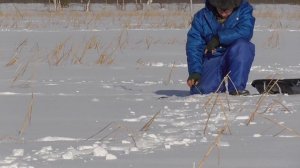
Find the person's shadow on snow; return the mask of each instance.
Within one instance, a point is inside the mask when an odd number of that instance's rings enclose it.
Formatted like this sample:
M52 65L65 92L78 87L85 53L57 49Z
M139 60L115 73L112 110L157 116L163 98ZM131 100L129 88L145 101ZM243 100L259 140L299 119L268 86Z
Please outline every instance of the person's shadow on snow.
M165 98L173 96L181 97L185 97L190 95L190 92L185 90L159 90L155 92L157 95L161 95L162 96L158 98L162 99L160 98Z

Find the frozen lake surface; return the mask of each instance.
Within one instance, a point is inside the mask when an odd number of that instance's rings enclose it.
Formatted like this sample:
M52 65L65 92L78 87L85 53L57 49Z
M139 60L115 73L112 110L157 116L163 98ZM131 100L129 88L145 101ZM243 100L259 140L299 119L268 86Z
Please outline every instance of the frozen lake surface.
M256 45L256 56L251 71L247 88L253 95L245 97L236 97L225 94L196 95L190 96L186 85L187 69L185 50L186 34L189 28L190 10L186 5L171 4L162 8L157 4L144 6L144 10L135 10L134 5L128 5L125 11L118 10L115 6L91 5L91 12L84 12L81 5L71 4L70 8L55 12L53 6L41 4L0 4L0 77L0 168L31 167L43 168L52 167L72 168L76 167L147 168L153 167L164 168L200 167L203 162L203 167L242 168L262 167L267 168L300 168L300 138L300 99L299 95L276 95L260 96L250 84L252 80L260 78L300 78L300 52L299 48L300 30L300 6L282 5L255 5L256 26L253 41ZM255 114L254 120L249 121L251 114ZM202 7L195 5L192 12Z

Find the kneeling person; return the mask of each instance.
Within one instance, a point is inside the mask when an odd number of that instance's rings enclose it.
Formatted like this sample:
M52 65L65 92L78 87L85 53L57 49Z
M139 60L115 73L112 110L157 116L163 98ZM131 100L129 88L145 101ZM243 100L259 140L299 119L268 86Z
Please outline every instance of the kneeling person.
M190 94L206 94L214 92L226 92L226 87L224 83L220 85L224 77L228 74L230 79L227 88L230 95L248 95L249 91L245 90L250 70L255 54L255 46L250 41L253 35L255 20L252 14L253 9L247 0L207 0L204 8L197 12L194 16L191 27L187 35L186 51L189 76L187 80L187 84L190 88Z

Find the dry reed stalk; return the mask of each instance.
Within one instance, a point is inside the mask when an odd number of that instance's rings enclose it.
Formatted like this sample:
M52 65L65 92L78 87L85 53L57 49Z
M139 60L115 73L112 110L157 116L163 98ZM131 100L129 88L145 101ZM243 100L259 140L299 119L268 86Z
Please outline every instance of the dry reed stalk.
M92 138L93 138L101 133L114 123L115 122L111 122L104 127L89 137L85 139L86 141Z
M63 51L63 46L59 46L59 48L56 48L55 53L55 58L54 65L58 66L57 65L59 64L60 64L60 63L63 58L63 54L62 49Z
M118 37L118 44L117 44L119 49L120 49L121 52L125 47L127 43L128 45L128 33L127 29L123 29Z
M106 64L110 64L114 61L111 59L110 59L109 55L105 52L104 52L99 55L99 59L97 60L96 64L101 64L99 65Z
M166 86L170 84L171 79L173 72L175 68L175 60L172 65L171 69L168 75L168 77L166 81L164 83Z
M220 129L219 132L214 141L209 147L203 158L200 160L198 168L203 168L205 162L208 158L215 147L219 147L220 142L224 132L225 132L226 128L224 127ZM218 154L218 159L220 159L220 155L218 152L219 156ZM218 161L219 163L219 160Z
M148 36L147 36L145 40L146 45L146 49L150 49L150 47L153 42L153 38Z
M230 135L232 134L230 127L230 122L228 117L224 106L223 103L222 99L220 99L221 103L221 109L223 110L221 110L223 113L225 118L225 122L224 125L227 129ZM230 109L229 110L230 112Z
M59 58L58 59L56 63L54 64L57 66L65 59L67 59L70 55L70 54L72 51L72 47L66 52L67 53L63 52L61 57Z
M206 131L208 127L208 123L213 112L213 110L215 106L217 103L219 96L219 94L217 94L215 100L214 100L212 108L211 108L209 113L208 114L208 115L205 125L204 129L203 134L206 135Z
M212 94L204 104L204 106L205 110L206 108L209 104L210 103L214 96L215 95L217 94L218 96L217 92L218 93L222 85L225 81L225 76L219 85L216 91L215 90L215 94Z
M225 94L227 104L228 108L228 111L231 111L230 102L227 94Z
M13 56L15 57L12 57L6 65L6 66L10 66L15 64L16 63L18 59L17 55Z
M122 128L127 132L128 136L129 137L130 137L134 145L134 147L137 147L137 145L136 141L134 137L134 134L138 132L134 131L133 130L128 128L127 126L121 125L122 127L120 128Z
M72 45L66 53L64 53L65 56L64 56L65 60L69 60L69 58L70 58L70 60L72 60L74 58L74 55L73 55L74 52L73 50L74 47ZM73 62L73 61L70 61ZM70 57L71 57L71 58Z
M34 95L32 92L31 99L31 100L29 104L28 109L26 113L26 115L23 123L22 126L19 131L19 136L22 136L24 133L26 129L27 129L31 122L32 116L33 107L34 99Z
M122 129L125 130L128 136L129 137L130 137L133 142L134 146L137 147L136 141L133 135L133 131L127 127L123 125L119 124L113 129L113 130L97 141L101 141L107 138L112 135L116 134L118 130ZM99 131L105 130L110 124L108 125L104 128L101 130Z
M22 63L17 69L16 74L12 81L11 85L13 86L16 81L22 76L24 75L28 67L29 63L29 60L27 63L23 65Z
M274 99L273 101L276 103L280 104L287 112L291 113L291 112L283 103L278 100Z
M88 49L97 49L97 47L102 46L98 43L100 42L98 41L96 36L95 35L91 37L86 44L85 48Z
M226 76L230 81L234 87L235 90L238 94L238 91L233 81L232 80L229 75L230 71Z
M57 10L57 1L59 0L53 0L54 5L55 9L56 12Z
M0 142L5 141L11 141L16 142L20 140L21 139L11 136L2 136L4 137L0 137Z
M291 128L288 127L281 123L275 119L273 119L262 114L258 114L259 116L273 123L278 126L283 128L283 130L279 132L281 133L282 132L285 130L289 130L288 131L294 134L298 137L300 137L300 133ZM278 134L277 132L276 137Z
M275 137L279 135L285 131L287 129L283 128L282 130L272 136Z
M87 5L86 3L85 11L88 12L90 11L90 0L88 0Z
M266 42L264 43L266 43L268 47L274 48L278 48L279 46L279 31L277 30L282 29L283 26L281 20L280 22L280 17L279 17L275 19L274 20L271 24L269 29L273 31L272 32L270 36L268 37Z
M176 43L177 41L177 39L175 38L170 38L172 39L168 39L167 43L168 45L172 45Z
M139 130L142 131L148 131L149 129L149 128L154 121L155 119L158 115L158 113L159 115L161 111L158 111L144 126Z
M86 55L86 53L88 49L86 45L85 46L80 57L78 59L79 64L80 64L84 63L82 61L83 59Z
M136 16L138 17L137 20L136 18L137 22L134 28L138 28L136 29L142 28L143 24L145 21L146 20L145 15L145 11L142 11L141 15Z
M139 58L136 62L138 65L145 66L146 64L143 60L142 58ZM136 68L139 69L139 67Z
M14 3L13 5L16 11L18 17L20 17L20 19L23 19L24 17L22 13L20 11L15 5Z
M70 37L66 39L62 42L57 45L53 51L53 54L50 54L48 57L48 61L49 65L52 65L54 63L56 65L58 65L63 58L61 57L64 57L63 51L67 42L70 38Z
M204 135L206 134L206 130L208 126L208 123L210 119L210 117L214 108L217 103L219 95L218 91L219 92L221 88L221 87L225 82L229 76L230 71L223 79L219 85L216 91L208 100L204 105L204 109L206 110L207 109L206 107L208 104L212 99L215 94L216 96L216 98L212 105L212 107L209 113L208 114L208 118L207 118L204 130Z
M88 20L87 19L85 24L88 29L90 27L88 26L92 23L94 23L95 19L94 21L94 17L92 18Z
M232 72L229 71L224 77L222 81L220 83L215 93L218 93L220 90L222 85L225 84L228 79L229 77L230 79L229 74Z
M112 51L108 54L108 50L111 46L112 44L112 41L103 51L101 54L100 51L99 47L97 47L97 52L99 56L98 61L97 59L96 64L101 64L99 65L105 64L109 65L113 63L115 58L112 57L112 56L116 50L116 48L112 49L114 50Z
M35 64L36 66L35 62L40 61L38 60L43 58L39 58L40 51L39 50L39 46L37 43L32 49L34 53L33 55L34 56L30 58L29 61L29 62L33 62L32 66L31 67L31 75L28 80L29 80L29 82L31 81L30 85L32 82L32 80L33 82L35 78L37 73L37 70Z
M207 111L207 107L208 107L211 101L215 95L216 94L213 94L210 96L209 97L206 102L205 102L203 106L205 110L206 111Z
M272 31L271 36L267 38L267 46L273 48L278 48L279 46L279 32L277 31Z
M216 144L216 148L218 153L218 166L220 166L221 160L221 153L219 143L217 146Z
M277 79L266 92L261 95L257 103L256 102L256 107L254 111L250 114L249 118L246 123L248 125L253 121L255 116L258 112L259 108L260 108L262 103L268 94L277 83L279 80L280 79ZM268 87L271 82L270 82L267 87L268 89Z
M99 50L99 46L101 46L99 43L99 42L95 36L92 36L85 45L85 46L80 57L78 59L78 63L82 64L83 62L83 60L86 55L87 50L92 49L97 49L97 51Z
M98 131L89 137L85 139L85 141L89 140L100 134L106 130L111 126L114 124L114 128L111 129L113 130L109 132L102 137L103 138L98 139L98 141L102 141L107 138L111 136L112 135L116 134L118 130L122 129L125 130L128 135L128 137L130 137L135 147L137 147L136 141L133 135L133 131L127 127L121 124L117 124L116 126L115 122L111 122L109 123Z
M27 44L28 40L26 39L22 41L17 47L18 48L16 48L14 53L15 53L13 56L6 65L6 66L10 66L15 64L17 62L19 55L21 52L23 48L23 46Z
M263 129L259 134L262 135L266 134L268 131L274 127L274 125L272 125L268 127Z
M193 0L190 0L190 18L193 18Z
M165 22L163 23L163 27L166 28L173 29L171 28L176 28L177 26L177 22L173 21L169 18L166 18Z
M265 94L262 94L259 99L255 106L256 106L254 111L249 115L249 119L247 120L246 125L248 125L253 121L256 114L257 112L258 114L258 109L260 108L262 103L264 100L266 96Z
M269 111L272 111L273 106L276 104L278 104L282 106L286 111L290 112L291 111L278 100L273 100L273 102L268 105L264 111L265 112L259 113L257 114L263 115ZM274 135L274 137L277 136L286 130L287 128L284 127L283 129ZM267 131L268 130L273 127L270 127L264 131L263 132ZM275 124L279 125L283 125L278 122ZM271 119L272 118L269 118L269 122ZM273 121L275 122L274 118Z
M132 20L130 16L129 18L125 19L125 20L122 24L123 29L131 29L132 28L131 24L131 20Z
M79 48L80 47L75 46L74 48L72 45L71 49L72 47L70 55L72 56L71 61L72 64L80 64L79 59L79 57L77 56Z
M130 133L129 138L130 136L134 144L134 147L137 147L137 144L135 139Z
M289 109L282 103L278 100L274 99L273 98L273 102L269 104L265 110L262 112L258 114L261 114L268 113L268 111L272 111L273 107L277 104L281 105L287 112L291 113Z
M104 64L105 63L107 59L107 55L105 53L104 55L105 51L107 48L104 50L104 52L100 53L100 49L98 45L97 46L97 52L99 56L98 61L97 59L96 64Z
M259 114L268 113L268 111L272 111L272 109L275 105L275 103L273 102L269 104L264 111L260 113L258 111Z
M113 134L115 134L121 127L122 126L118 126L115 128L110 132L100 139L97 141L102 141Z

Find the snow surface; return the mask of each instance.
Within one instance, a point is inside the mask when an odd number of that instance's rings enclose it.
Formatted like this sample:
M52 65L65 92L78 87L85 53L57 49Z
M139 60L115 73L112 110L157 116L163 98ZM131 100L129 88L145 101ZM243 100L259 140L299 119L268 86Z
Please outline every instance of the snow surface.
M248 88L254 95L245 97L235 97L224 94L196 95L190 96L186 85L187 69L185 51L186 34L188 30L189 9L179 4L171 4L160 9L158 4L145 7L143 11L135 11L132 4L128 6L126 11L116 10L115 6L92 4L90 13L84 13L81 5L71 4L70 8L55 12L52 6L41 4L1 4L0 43L0 100L0 168L63 167L108 167L165 168L200 167L202 159L204 167L241 168L261 167L266 168L300 168L300 141L299 137L300 127L299 121L300 99L299 95L273 95L265 96L257 95L257 91L249 85L251 81L258 78L296 78L300 76L300 52L299 48L300 30L300 7L288 5L255 5L256 25L253 41L256 45L256 55L249 78ZM253 121L248 122L253 112L257 112ZM202 6L194 6L194 12Z

